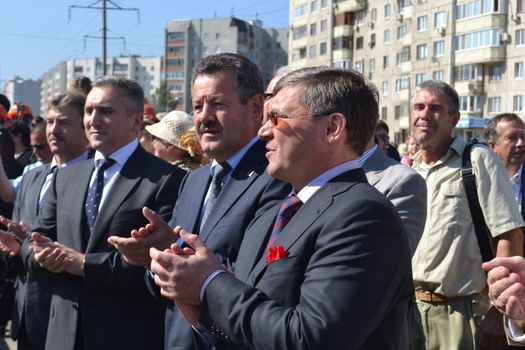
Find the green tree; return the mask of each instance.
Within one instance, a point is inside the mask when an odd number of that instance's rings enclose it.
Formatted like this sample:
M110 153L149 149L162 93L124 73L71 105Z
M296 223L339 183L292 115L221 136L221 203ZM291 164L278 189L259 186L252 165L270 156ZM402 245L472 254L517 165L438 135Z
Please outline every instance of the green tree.
M170 92L168 90L167 86L167 82L166 80L162 80L159 86L154 92L152 96L152 101L151 101L156 110L160 112L165 111L165 112L169 111L168 105L171 98Z

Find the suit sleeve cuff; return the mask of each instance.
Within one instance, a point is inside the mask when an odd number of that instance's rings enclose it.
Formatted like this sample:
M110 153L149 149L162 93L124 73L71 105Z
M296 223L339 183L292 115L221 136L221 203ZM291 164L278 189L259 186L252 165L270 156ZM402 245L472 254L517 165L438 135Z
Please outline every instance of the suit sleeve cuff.
M504 320L506 323L508 331L508 335L510 339L514 342L521 343L525 343L525 331L520 328L512 319L505 317L504 316Z
M225 271L221 269L217 269L208 276L201 287L200 292L200 301L202 302L204 298L204 294L207 287L212 280L214 278L218 275L227 271Z

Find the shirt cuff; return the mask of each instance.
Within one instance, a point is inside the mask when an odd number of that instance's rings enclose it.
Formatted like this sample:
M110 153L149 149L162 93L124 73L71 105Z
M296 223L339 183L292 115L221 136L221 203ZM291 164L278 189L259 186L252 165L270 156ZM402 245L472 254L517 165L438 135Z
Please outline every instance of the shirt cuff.
M525 331L520 328L516 324L512 319L505 317L505 322L507 323L508 331L509 338L515 342L521 343L525 342Z
M200 299L201 303L204 297L204 293L207 287L213 278L214 278L218 275L225 272L227 272L222 269L217 269L208 276L201 287L200 292Z

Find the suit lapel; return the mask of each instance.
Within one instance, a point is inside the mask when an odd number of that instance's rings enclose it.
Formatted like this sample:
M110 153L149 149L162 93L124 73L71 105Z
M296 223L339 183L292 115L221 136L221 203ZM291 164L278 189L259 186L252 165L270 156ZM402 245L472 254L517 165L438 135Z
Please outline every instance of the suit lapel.
M139 146L130 157L124 165L111 188L109 193L107 193L103 206L97 216L90 239L89 240L86 251L91 251L100 239L105 237L106 230L118 209L137 185L138 186L142 178L141 174L143 173L142 169L146 164L145 151Z
M521 173L520 176L521 182L520 186L521 198L521 213L524 220L525 218L525 194L524 196L525 190L525 165L522 165Z
M273 246L283 246L288 255L290 249L301 237L316 220L332 205L334 197L340 193L346 191L358 182L367 182L367 181L362 169L355 169L342 174L331 180L319 189L301 208L291 220L274 242ZM261 254L255 266L245 281L251 285L255 285L267 266L266 259L266 254ZM275 220L276 211L274 217Z
M202 232L200 232L201 239L205 242L214 228L220 220L258 177L261 173L265 171L266 165L266 161L262 154L265 150L265 143L262 141L257 141L246 153L231 175L221 192L215 206L209 215L203 228Z
M78 175L75 175L75 185L71 185L71 190L69 200L64 201L59 198L60 202L67 203L68 211L72 217L69 220L77 226L76 231L78 234L72 234L73 248L78 251L84 251L85 244L83 244L85 225L84 217L85 207L84 208L86 194L94 167L94 161L86 161L78 165ZM55 176L60 177L60 171L59 170Z

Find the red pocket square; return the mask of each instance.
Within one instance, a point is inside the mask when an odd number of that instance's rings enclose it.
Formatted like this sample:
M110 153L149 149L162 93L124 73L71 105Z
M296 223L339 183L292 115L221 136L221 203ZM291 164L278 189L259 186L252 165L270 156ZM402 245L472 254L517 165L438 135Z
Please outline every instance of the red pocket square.
M276 260L278 260L282 258L286 258L287 256L283 246L273 246L269 248L269 250L268 254L266 258L266 261L268 264Z

